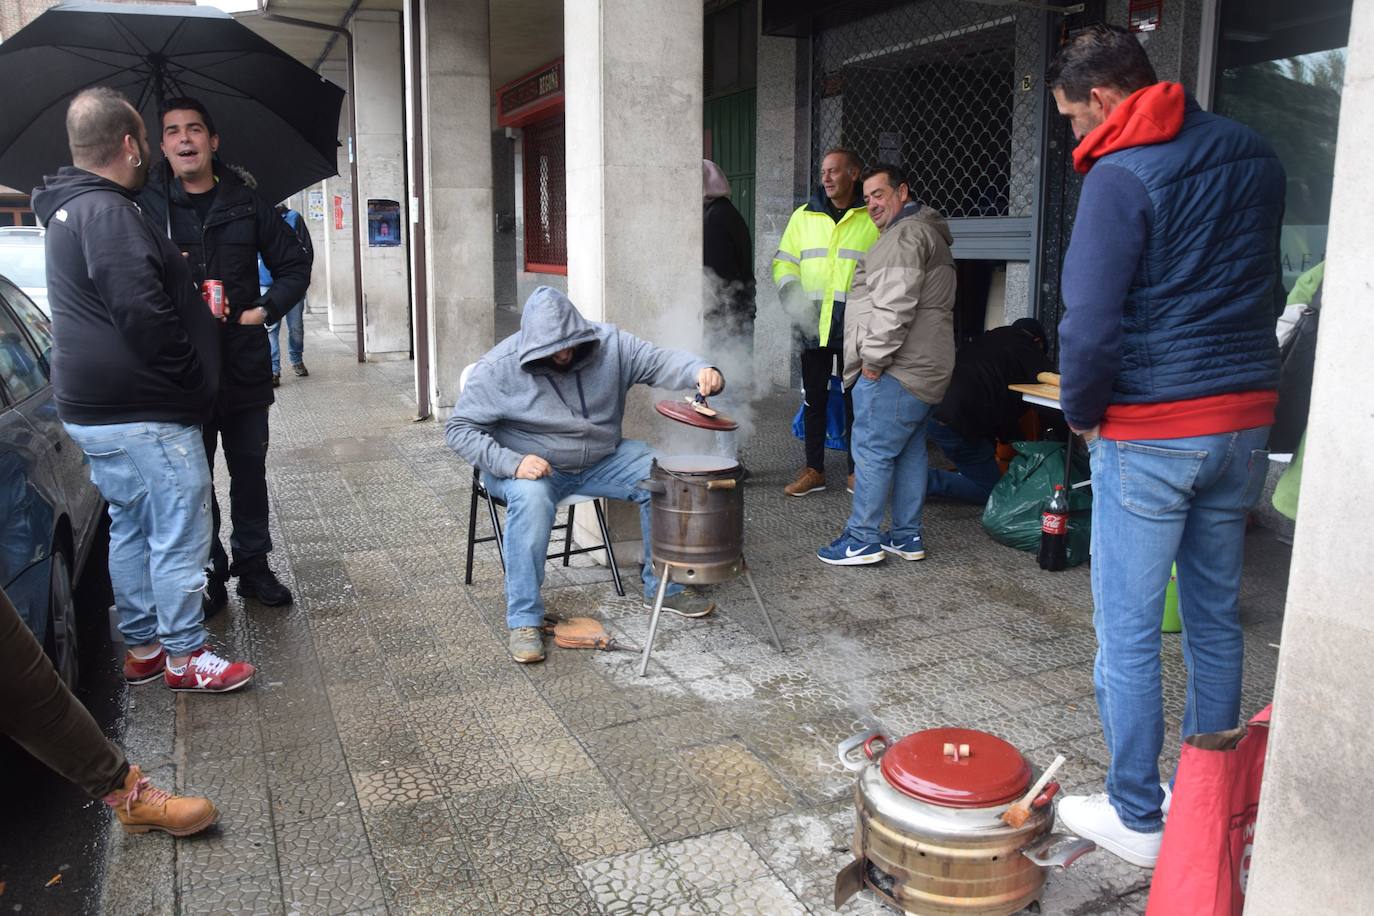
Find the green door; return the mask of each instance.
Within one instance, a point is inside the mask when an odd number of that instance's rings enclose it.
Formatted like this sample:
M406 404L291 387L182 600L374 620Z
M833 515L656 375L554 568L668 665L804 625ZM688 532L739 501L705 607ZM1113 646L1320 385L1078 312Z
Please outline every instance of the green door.
M754 236L754 224L756 93L754 87L708 100L704 103L704 127L706 138L706 156L718 164L724 172L731 185L731 199L749 227L751 240Z

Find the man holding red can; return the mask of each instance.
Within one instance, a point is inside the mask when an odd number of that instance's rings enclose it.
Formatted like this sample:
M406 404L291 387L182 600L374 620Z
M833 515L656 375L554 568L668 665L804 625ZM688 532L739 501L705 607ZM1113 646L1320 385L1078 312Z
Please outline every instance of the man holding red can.
M270 606L288 605L293 597L267 564L271 543L265 464L268 442L268 409L274 400L268 339L263 325L278 320L306 295L312 262L291 231L243 174L217 161L219 141L211 114L194 98L173 98L163 102L161 147L166 161L153 167L140 201L154 225L171 239L184 256L211 309L216 285L222 287L225 314L220 330L223 365L219 396L213 418L203 426L205 450L212 469L217 446L222 444L230 476L232 566L218 537L220 514L217 502L213 504L214 537L207 595L211 613L227 605L227 578L236 575L238 594ZM274 283L264 292L259 289L258 254L272 273Z

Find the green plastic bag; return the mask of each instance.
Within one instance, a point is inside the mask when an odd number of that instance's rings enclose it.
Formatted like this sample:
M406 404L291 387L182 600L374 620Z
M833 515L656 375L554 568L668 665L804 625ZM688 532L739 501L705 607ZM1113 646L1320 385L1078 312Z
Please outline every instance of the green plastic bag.
M1028 552L1038 552L1041 532L1041 512L1053 493L1054 485L1064 483L1064 444L1048 442L1016 442L1012 444L1017 454L1011 461L1007 472L993 489L982 517L983 527L995 541ZM1070 516L1068 526L1067 566L1075 566L1089 559L1092 493L1089 486L1069 491ZM1088 479L1091 472L1085 455L1077 453L1074 459L1073 484Z

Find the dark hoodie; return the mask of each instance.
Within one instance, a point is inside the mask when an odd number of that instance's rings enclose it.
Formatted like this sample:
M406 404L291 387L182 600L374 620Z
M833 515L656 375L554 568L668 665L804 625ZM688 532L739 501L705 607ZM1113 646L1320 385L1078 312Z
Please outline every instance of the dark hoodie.
M66 166L33 192L33 208L46 227L47 279L54 334L52 378L60 418L82 426L147 421L199 424L207 418L216 396L220 366L216 324L202 298L179 251L147 223L128 189L85 170Z
M223 373L218 412L223 415L270 405L274 401L269 344L263 325L240 325L236 320L242 311L259 306L267 308L269 322L278 321L304 297L310 280L311 260L289 226L275 213L275 208L241 180L232 168L215 163L217 185L213 202L203 224L178 178L170 178L165 160L154 166L139 199L155 230L165 235L170 224L172 241L183 254L197 284L206 279L222 280L231 310L229 320L221 326ZM265 294L259 292L258 254L274 280Z
M445 428L448 445L466 461L499 478L513 478L522 458L529 453L543 457L557 470L574 472L586 469L612 454L621 442L626 392L636 383L671 389L694 388L699 370L710 364L690 353L659 348L609 324L586 321L562 292L539 286L524 305L520 330L489 351L473 368ZM555 369L547 358L564 348L575 348L574 360L566 370Z

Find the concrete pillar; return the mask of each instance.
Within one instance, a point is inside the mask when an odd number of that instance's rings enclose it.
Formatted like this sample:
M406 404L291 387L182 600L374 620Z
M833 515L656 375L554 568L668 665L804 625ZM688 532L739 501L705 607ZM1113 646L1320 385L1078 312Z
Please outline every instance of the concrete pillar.
M756 283L755 367L761 382L787 387L793 374L794 346L792 323L782 310L772 276L772 260L797 201L805 196L808 174L808 156L798 154L806 145L810 127L799 118L797 53L807 45L794 39L759 35L757 48L756 119L755 234Z
M1374 261L1374 240L1368 232L1368 215L1374 207L1374 187L1365 174L1366 153L1374 139L1374 4L1356 3L1353 8L1335 164L1325 284L1307 443L1274 703L1274 719L1249 878L1246 913L1255 916L1317 912L1374 913L1374 887L1368 872L1374 853L1374 820L1366 811L1374 746L1368 715L1374 707L1374 681L1367 675L1374 652L1374 616L1370 613L1374 582L1368 521L1373 518L1374 392L1368 377L1369 303L1371 292L1368 265Z
M335 332L351 332L356 324L353 264L352 230L353 208L350 185L350 157L355 141L349 134L351 97L345 94L340 114L339 136L342 141L337 153L337 175L323 182L325 210L322 235L316 237L317 259L323 254L326 271L325 291L329 328ZM343 88L348 86L346 61L328 61L320 70L321 75Z
M701 5L667 0L568 0L565 6L567 189L569 236L569 295L587 317L612 322L631 332L662 343L684 344L681 336L666 341L662 335L694 315L698 339L702 298L702 189L703 15Z
M355 141L359 167L359 200L353 202L353 215L364 229L362 256L364 292L364 345L368 357L407 356L411 347L408 254L409 224L404 159L404 104L402 28L398 13L363 9L350 22L355 47L358 135ZM370 236L369 207L399 206L399 220L387 225L387 233L399 233L401 244L392 246Z
M702 4L665 0L565 0L566 128L569 296L587 318L609 322L661 345L699 351L703 298L702 231L703 13ZM640 388L629 395L624 428L626 436L656 442L681 431L694 432L657 416L651 408L654 397ZM638 540L638 514L626 504L613 503L613 536L619 541ZM627 543L620 556L628 566L634 551Z
M431 394L435 407L445 411L453 405L462 368L480 357L493 343L494 311L492 144L488 0L424 0L422 33L424 81L422 92L427 227L428 301L430 320Z

